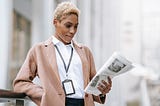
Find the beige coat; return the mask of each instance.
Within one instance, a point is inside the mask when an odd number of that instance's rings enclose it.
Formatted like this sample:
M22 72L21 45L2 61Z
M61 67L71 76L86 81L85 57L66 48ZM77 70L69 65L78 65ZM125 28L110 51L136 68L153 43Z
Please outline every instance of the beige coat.
M65 106L65 96L60 79L60 77L58 71L57 63L56 61L55 50L54 46L52 42L52 37L47 40L47 41L37 44L30 49L27 56L25 61L15 79L13 84L14 88L14 91L19 92L24 92L39 106ZM79 45L74 42L73 44L81 59L82 63L83 71L84 83L84 87L86 87L89 82L93 77L96 73L94 61L92 55L90 51L87 47ZM92 101L98 101L96 102L102 103L99 97L93 96L89 94L85 94L84 101L85 99L85 106L94 106L94 102ZM32 80L37 76L38 76L41 82L41 86L36 84L32 83Z

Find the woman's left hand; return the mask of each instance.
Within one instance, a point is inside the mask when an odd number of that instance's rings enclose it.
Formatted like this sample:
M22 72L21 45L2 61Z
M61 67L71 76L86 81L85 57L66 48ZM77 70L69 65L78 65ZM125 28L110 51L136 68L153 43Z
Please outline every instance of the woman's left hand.
M101 82L98 86L97 88L98 88L101 93L105 95L107 93L111 90L112 84L111 78L109 76L108 78L108 82L107 82L103 80Z

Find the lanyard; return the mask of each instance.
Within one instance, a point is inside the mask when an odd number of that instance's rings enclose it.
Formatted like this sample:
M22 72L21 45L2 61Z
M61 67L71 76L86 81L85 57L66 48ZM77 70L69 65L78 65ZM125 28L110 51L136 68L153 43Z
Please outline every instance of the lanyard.
M67 75L70 64L73 56L73 48L71 46L71 53L68 65L66 67L66 65L61 53L60 52L60 51L57 46L58 45L55 45L56 49L57 49L58 53L59 54L62 61L64 65L64 67L66 71L66 76L69 76Z

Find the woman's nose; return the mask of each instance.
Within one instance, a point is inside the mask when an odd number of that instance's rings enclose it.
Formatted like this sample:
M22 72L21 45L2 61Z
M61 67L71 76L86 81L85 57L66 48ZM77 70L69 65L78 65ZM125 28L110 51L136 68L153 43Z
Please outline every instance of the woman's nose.
M74 27L71 27L70 29L70 33L72 33L72 34L76 32L74 31L76 31Z

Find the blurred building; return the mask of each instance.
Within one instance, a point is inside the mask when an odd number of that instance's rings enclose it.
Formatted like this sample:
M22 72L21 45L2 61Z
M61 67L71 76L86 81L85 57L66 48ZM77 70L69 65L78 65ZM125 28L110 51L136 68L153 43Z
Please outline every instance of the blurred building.
M160 69L160 59L159 50L160 44L159 42L160 38L159 33L160 35L160 8L158 4L160 4L158 0L91 0L70 0L78 6L81 11L80 18L80 22L79 29L75 38L76 40L85 44L90 48L94 56L97 69L98 70L114 51L119 51L123 54L134 63L138 63L151 68L158 74L160 74L158 70ZM1 46L0 53L0 68L1 66L0 74L1 72L0 88L5 89L12 89L12 83L19 69L23 63L27 53L30 47L34 44L38 42L43 41L47 39L53 34L54 28L52 24L53 14L54 9L58 3L66 0L1 0L0 7L0 15L1 19L0 21L1 37L0 42ZM113 80L113 84L112 91L108 95L106 106L159 106L159 98L155 99L157 93L159 93L159 85L153 85L156 83L151 81L146 80L142 80L143 78L138 75L133 75L132 72L119 76ZM154 86L155 92L151 92ZM101 105L96 103L96 106L101 106ZM142 71L140 68L138 71ZM149 95L144 95L147 93Z

